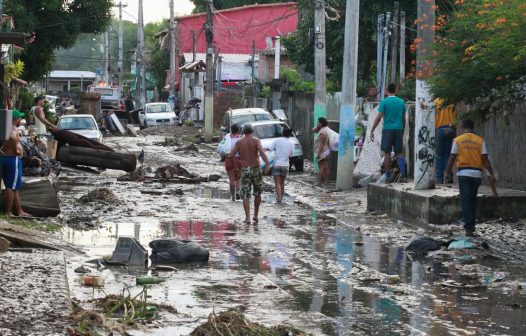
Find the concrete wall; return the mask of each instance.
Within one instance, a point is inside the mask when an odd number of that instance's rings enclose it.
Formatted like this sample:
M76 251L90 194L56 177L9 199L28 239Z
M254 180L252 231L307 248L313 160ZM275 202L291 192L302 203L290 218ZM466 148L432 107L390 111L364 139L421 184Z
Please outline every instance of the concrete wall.
M499 116L485 121L483 125L476 126L483 137L485 138L491 160L498 182L498 186L512 188L522 190L526 190L526 175L522 157L526 149L526 103L523 103L505 112L503 116Z
M265 55L259 54L258 75L258 79L264 83L270 81L274 78L274 73L275 55ZM282 54L280 57L280 69L287 68L293 68L294 65L288 56Z

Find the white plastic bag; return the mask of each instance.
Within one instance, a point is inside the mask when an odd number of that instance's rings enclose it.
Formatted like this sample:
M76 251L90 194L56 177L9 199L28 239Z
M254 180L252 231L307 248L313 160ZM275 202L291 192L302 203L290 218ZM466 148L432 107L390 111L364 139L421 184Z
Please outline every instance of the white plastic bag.
M230 134L227 134L222 140L219 144L216 150L220 155L225 155L230 153L231 149L231 143L232 143Z
M329 147L331 151L338 151L339 143L339 134L333 130L327 127L327 133L329 140Z

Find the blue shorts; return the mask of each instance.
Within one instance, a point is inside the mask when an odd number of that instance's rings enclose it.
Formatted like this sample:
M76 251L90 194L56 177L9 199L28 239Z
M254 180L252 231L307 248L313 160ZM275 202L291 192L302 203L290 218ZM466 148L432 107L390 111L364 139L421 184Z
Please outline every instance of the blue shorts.
M403 138L404 130L396 130L384 129L382 132L381 147L381 151L390 154L393 150L397 154L403 153Z
M20 190L22 183L22 161L19 157L15 156L0 156L1 162L1 167L2 179L6 188L7 189L16 190Z
M289 171L289 167L285 166L275 166L271 168L271 175L274 176L287 176Z

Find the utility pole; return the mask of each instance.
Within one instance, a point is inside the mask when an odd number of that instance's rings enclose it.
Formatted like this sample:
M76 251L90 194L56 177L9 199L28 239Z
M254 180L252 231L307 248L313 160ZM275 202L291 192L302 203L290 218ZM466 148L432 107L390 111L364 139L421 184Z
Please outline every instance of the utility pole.
M195 96L195 89L194 89L197 85L199 81L199 73L194 71L190 89L191 93L191 96ZM197 41L196 32L192 30L192 43L193 41L192 48L193 53L192 56L192 62L195 62L197 57L196 46Z
M112 85L113 81L112 66L111 39L113 35L113 28L110 24L107 34L107 39L108 67L108 79L107 83Z
M211 141L213 134L213 116L214 94L214 84L213 49L213 38L214 32L213 32L212 7L212 0L206 0L207 6L207 20L204 27L207 47L206 52L206 75L205 98L205 139L207 142Z
M386 80L387 82L387 66L388 52L390 32L390 17L391 13L387 11L385 18L384 35L383 33L384 41L383 57L382 74L382 84L380 92L380 97L379 102L384 99L385 94L385 90L387 85Z
M340 111L340 132L338 154L338 164L336 185L337 189L348 190L352 189L353 185L354 155L355 119L356 94L357 74L359 18L359 0L347 0L346 3L343 68L342 75L342 101Z
M393 25L392 29L391 52L391 76L390 82L397 83L397 68L398 64L397 58L398 54L397 50L398 44L398 34L399 28L398 24L399 12L399 2L395 0L394 4Z
M377 56L376 60L377 74L376 78L377 92L377 101L379 102L381 99L381 89L383 84L382 81L383 77L382 73L383 65L383 40L384 42L383 33L384 15L382 14L377 16Z
M251 64L251 68L252 96L252 107L256 107L256 92L255 73L255 40L253 40L252 43L252 49Z
M114 6L119 8L119 20L118 35L119 33L118 40L118 45L119 49L118 58L118 77L120 87L122 85L123 63L123 36L122 15L122 8L128 7L126 6L128 5L123 5L121 0L119 0L119 4Z
M325 27L325 0L315 0L314 17L314 30L315 36L314 47L314 60L315 82L314 113L314 118L313 123L315 128L318 122L318 118L326 116L326 50ZM316 159L316 153L313 153L314 173L317 174L319 169ZM317 134L314 134L314 141L316 140Z
M274 77L272 77L276 80L279 80L280 76L280 54L281 50L280 41L280 37L279 35L275 37L274 52ZM272 109L280 109L281 107L281 87L279 87L279 91L272 90Z
M217 81L217 92L221 92L221 86L222 74L222 56L218 56L218 64L216 77Z
M414 190L431 189L435 188L435 106L426 81L429 77L431 73L431 59L435 34L433 28L435 24L435 0L418 0L417 5L417 43L416 91L415 140Z
M169 29L170 37L170 77L169 75L170 81L170 89L169 95L175 96L176 92L175 91L175 57L176 53L175 44L175 30L174 7L174 0L170 0L169 7L170 5L170 25Z
M401 11L400 14L400 45L399 49L400 53L400 74L399 81L400 85L402 85L405 79L405 66L406 56L405 57L406 40L405 32L406 26L405 28L406 19L405 15L406 15L405 11Z
M103 51L104 49L103 56L103 64L102 79L106 84L110 81L108 81L109 76L108 72L109 64L109 35L107 30L103 34Z
M145 69L144 48L144 38L143 15L143 0L139 0L138 16L137 39L138 37L137 46L137 75L138 73L137 90L138 97L141 107L147 102L146 96L147 97Z

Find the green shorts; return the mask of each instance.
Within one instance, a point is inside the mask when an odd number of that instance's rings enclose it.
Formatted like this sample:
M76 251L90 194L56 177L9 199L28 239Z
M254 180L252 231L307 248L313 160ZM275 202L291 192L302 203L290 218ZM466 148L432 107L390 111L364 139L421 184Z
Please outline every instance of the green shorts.
M241 169L241 186L240 195L241 199L246 199L250 198L251 189L253 188L253 196L260 196L262 191L263 176L262 171L260 167L246 167Z

